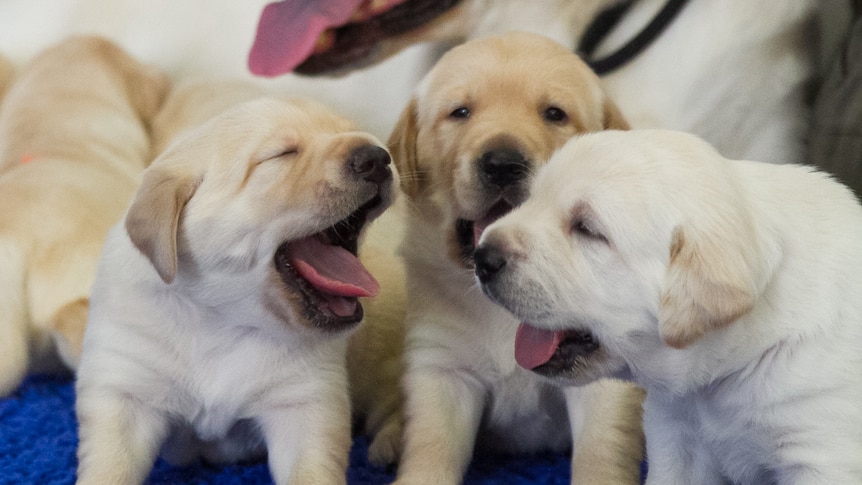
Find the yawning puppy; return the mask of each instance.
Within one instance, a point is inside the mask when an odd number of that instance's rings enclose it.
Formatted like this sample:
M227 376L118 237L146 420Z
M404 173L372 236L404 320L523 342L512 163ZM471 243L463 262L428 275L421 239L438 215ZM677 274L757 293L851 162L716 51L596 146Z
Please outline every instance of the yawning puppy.
M606 382L590 388L561 390L541 381L518 367L510 349L519 323L503 309L484 297L473 280L472 259L475 242L486 225L526 199L532 172L573 134L627 126L600 87L597 78L577 57L558 44L538 35L520 33L469 42L448 52L421 83L389 140L405 191L409 195L406 234L400 250L405 259L408 291L406 326L406 431L397 483L458 484L470 460L477 434L489 438L481 443L514 453L566 448L574 436L573 483L598 484L638 483L642 448L640 424L640 391L624 383Z
M369 135L356 131L351 123L308 101L263 99L242 104L217 116L172 144L144 174L142 186L123 219L108 235L91 298L91 310L78 377L76 409L80 424L79 483L142 483L162 445L167 458L181 462L199 455L210 461L231 461L267 452L275 483L344 483L350 439L350 418L345 363L347 336L364 316L357 298L376 294L379 285L354 256L363 226L392 202L393 178L388 153Z
M68 40L42 53L22 69L0 108L0 255L0 397L15 390L28 371L57 371L76 366L87 313L87 297L94 278L100 248L110 227L116 223L133 195L141 173L150 161L149 125L168 88L167 78L159 71L139 63L109 41L91 37L81 37Z
M486 294L524 320L515 351L522 365L554 379L581 384L615 372L628 372L648 390L644 408L650 485L717 484L862 484L862 304L862 208L847 188L808 167L727 160L695 136L676 132L636 131L588 134L565 145L536 177L530 200L486 230L476 254L476 271Z
M405 302L403 266L393 261L394 247L400 239L399 234L403 225L400 203L386 211L370 226L359 249L360 260L380 283L380 291L375 297L362 299L366 322L350 335L347 358L352 410L355 420L354 430L371 438L367 456L371 462L383 466L394 462L400 449L402 428L401 403L398 379L402 367L400 359L403 347L403 317ZM186 132L240 103L267 96L267 91L253 84L236 80L197 79L178 83L171 91L153 122L153 144L159 152ZM269 96L279 96L270 91Z

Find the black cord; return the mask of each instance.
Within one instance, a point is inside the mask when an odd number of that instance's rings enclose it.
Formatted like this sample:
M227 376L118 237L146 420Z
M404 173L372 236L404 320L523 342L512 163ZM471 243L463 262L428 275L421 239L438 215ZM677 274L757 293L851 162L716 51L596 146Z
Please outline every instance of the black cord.
M579 44L578 52L589 66L599 75L606 74L620 67L634 58L644 50L664 31L686 4L688 0L669 0L643 30L627 43L611 54L603 58L597 59L592 59L596 49L601 42L612 29L616 27L622 17L633 4L635 0L626 0L600 13L587 29Z

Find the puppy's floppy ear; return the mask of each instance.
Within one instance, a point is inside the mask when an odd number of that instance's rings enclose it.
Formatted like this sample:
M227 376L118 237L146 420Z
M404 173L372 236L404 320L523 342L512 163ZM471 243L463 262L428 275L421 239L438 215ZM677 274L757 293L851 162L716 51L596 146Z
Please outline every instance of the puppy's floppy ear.
M198 186L199 182L191 173L180 171L170 167L154 167L144 172L142 183L126 215L125 228L132 242L151 262L159 275L164 282L170 284L176 276L177 266L177 236L180 214Z
M629 130L630 126L615 103L610 98L605 97L603 108L604 120L604 128L610 130Z
M138 115L144 121L149 123L159 110L167 95L170 85L169 77L155 66L142 63L133 57L118 45L104 38L84 36L79 39L80 43L98 51L105 61L118 71L123 81L123 85L127 96Z
M752 309L759 294L757 268L753 268L750 262L758 260L755 253L756 238L747 239L738 233L721 237L717 234L708 234L689 227L677 227L674 232L670 249L670 260L659 309L659 329L661 337L671 347L682 348L692 344L708 332L726 326Z
M423 183L423 176L418 168L417 138L418 134L417 101L414 97L403 111L390 136L387 144L400 176L402 190L412 199L417 198L421 191Z
M137 75L130 78L128 82L131 99L139 115L145 122L150 123L159 111L169 91L171 84L167 75L158 69L152 66L142 66L137 69Z
M1 102L6 90L12 83L12 81L15 70L14 66L11 61L0 54L0 100Z

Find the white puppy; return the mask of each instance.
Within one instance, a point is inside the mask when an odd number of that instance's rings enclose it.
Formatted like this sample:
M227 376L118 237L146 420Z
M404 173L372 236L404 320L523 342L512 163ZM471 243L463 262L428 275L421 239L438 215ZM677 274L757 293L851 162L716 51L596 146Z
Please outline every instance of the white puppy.
M145 478L162 444L167 458L181 462L199 455L212 461L235 460L267 452L275 483L344 483L350 439L350 418L345 362L347 334L363 317L357 297L376 294L378 284L356 259L357 240L365 223L389 205L394 192L388 154L372 136L356 131L352 123L310 102L265 100L249 102L223 113L170 146L144 174L142 185L122 223L113 228L106 242L91 298L91 309L78 376L76 410L80 424L79 483L106 484L141 483Z
M487 229L476 254L477 272L485 293L525 321L516 340L516 354L521 365L562 382L585 383L600 375L628 372L647 389L644 416L650 485L715 484L862 484L862 332L862 208L847 188L808 167L727 160L697 137L672 131L601 132L576 138L561 149L537 176L528 201Z

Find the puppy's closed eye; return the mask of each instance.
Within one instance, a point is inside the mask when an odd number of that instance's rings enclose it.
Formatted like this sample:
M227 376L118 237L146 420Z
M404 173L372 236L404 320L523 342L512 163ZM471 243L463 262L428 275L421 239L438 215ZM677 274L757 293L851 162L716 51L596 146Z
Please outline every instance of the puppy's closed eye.
M592 222L582 218L579 218L572 221L571 230L578 235L605 243L609 243L606 237L593 226L596 226Z
M261 163L269 161L274 161L296 156L300 153L300 148L296 145L289 145L261 152L256 158L257 163Z
M596 218L592 208L586 203L579 203L573 208L570 226L571 233L577 236L591 240L608 244L609 242Z

